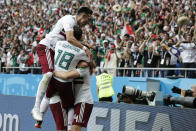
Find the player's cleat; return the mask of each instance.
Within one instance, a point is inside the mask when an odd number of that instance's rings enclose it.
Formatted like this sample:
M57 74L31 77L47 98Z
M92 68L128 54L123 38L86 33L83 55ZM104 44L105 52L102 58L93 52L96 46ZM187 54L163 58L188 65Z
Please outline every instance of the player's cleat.
M42 121L43 120L43 116L40 112L39 109L34 107L31 112L32 117L36 120L38 121Z
M37 128L42 128L42 121L37 121L34 126Z

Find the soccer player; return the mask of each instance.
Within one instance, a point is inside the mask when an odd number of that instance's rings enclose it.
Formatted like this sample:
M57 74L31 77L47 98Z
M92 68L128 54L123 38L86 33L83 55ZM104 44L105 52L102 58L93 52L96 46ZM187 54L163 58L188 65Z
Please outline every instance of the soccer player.
M54 70L57 71L64 71L68 72L68 71L76 69L77 64L82 60L89 62L89 59L84 50L81 49L73 45L66 41L58 41L55 48L55 61ZM73 107L74 102L74 98L72 88L72 79L66 80L61 79L54 76L52 78L46 91L46 98L45 96L42 103L44 102L46 101L46 105L48 104L47 101L47 98L50 98L58 92L58 94L60 97L62 101L62 106L64 109L68 109L71 107ZM82 31L79 26L74 26L74 37L78 40L80 40L82 37ZM46 112L47 108L44 109L42 114L44 114ZM57 111L59 109L58 106L60 105L55 105ZM41 126L36 125L36 127L38 127L39 128ZM63 127L61 126L58 128L62 129ZM41 103L41 108L42 106L43 105ZM37 124L41 124L40 122Z
M54 51L56 44L57 41L64 40L66 39L68 42L80 48L80 50L82 49L86 52L89 57L90 55L90 51L77 40L74 36L73 29L74 25L78 25L81 27L85 26L91 20L92 10L87 7L81 7L78 11L76 16L68 15L67 15L63 17L57 22L52 31L48 34L46 36L43 40L41 40L37 47L37 51L41 65L43 76L43 77L39 84L36 96L35 104L31 112L32 115L34 119L38 121L42 121L42 115L40 112L42 109L40 111L40 104L42 100L49 82L52 76L53 69L54 65ZM43 110L48 106L47 104L43 106ZM46 103L48 102L43 102Z
M62 79L67 80L75 78L78 78L74 80L74 95L75 99L74 106L74 113L72 125L72 131L81 131L82 126L83 127L87 127L87 124L91 114L93 106L93 99L92 94L90 88L90 74L89 67L81 68L79 67L84 67L86 62L82 61L83 62L80 62L77 69L69 72L59 71L55 71L53 75ZM50 106L51 110L53 114L54 118L56 118L56 114L55 116L56 110L53 108L56 103L52 103L51 101ZM58 117L62 119L61 120L63 119L63 115L59 115ZM67 119L66 117L64 117L64 120ZM68 120L69 118L70 120L70 116L68 116ZM60 103L59 101L58 103ZM69 127L68 130L69 131Z

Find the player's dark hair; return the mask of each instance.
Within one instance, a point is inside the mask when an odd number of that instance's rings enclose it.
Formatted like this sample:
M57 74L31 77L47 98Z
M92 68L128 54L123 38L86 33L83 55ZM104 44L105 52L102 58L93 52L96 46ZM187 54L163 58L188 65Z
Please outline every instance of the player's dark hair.
M81 28L79 26L75 26L73 27L74 31L74 36L77 40L81 40L82 36L82 32L83 33Z
M79 14L83 13L92 15L93 13L93 11L88 7L82 7L78 10L77 14Z

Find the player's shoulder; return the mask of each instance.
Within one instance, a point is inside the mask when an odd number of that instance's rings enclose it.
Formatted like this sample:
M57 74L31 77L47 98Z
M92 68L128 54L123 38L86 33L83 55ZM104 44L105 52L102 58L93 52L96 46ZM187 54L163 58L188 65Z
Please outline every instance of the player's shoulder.
M65 41L57 41L56 46L60 46L64 45L69 44L69 42L64 40Z
M74 20L74 16L72 15L66 15L64 16L60 19L65 20L67 20L65 21L70 20L70 21Z
M61 18L72 18L74 16L70 15L66 15Z

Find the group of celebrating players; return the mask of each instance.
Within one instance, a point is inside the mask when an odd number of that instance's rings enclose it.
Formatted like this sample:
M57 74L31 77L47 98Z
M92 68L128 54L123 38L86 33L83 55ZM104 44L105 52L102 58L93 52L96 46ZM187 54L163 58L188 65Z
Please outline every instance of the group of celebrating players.
M81 131L81 127L86 127L93 107L93 98L90 89L90 73L92 62L93 64L91 54L88 48L80 43L82 40L82 30L81 28L88 24L91 19L93 13L91 9L87 7L81 7L78 11L76 16L67 15L58 20L58 21L54 26L51 32L42 40L40 42L37 47L37 52L40 60L43 77L39 84L36 96L35 104L31 112L32 116L37 122L34 127L40 128L43 120L44 115L47 110L49 106L53 115L56 125L56 129L59 131Z

